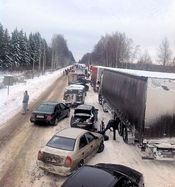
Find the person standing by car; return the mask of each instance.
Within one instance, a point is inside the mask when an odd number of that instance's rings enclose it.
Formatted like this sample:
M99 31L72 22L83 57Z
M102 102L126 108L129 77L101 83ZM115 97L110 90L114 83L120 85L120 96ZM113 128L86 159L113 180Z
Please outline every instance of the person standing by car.
M108 121L108 123L106 127L102 132L104 135L105 133L108 129L112 131L111 128L113 129L113 140L116 140L116 131L118 128L119 119L117 118L116 120L112 119Z
M29 97L27 90L26 92L25 90L23 99L22 104L23 102L23 108L22 115L25 115L28 109L28 105Z

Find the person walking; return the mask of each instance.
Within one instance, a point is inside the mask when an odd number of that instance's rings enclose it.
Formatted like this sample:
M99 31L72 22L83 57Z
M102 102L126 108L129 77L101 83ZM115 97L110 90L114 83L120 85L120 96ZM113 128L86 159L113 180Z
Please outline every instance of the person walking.
M23 102L23 108L22 115L25 115L28 109L28 105L29 97L27 90L26 92L25 90L23 99L22 104Z
M111 128L113 129L113 140L116 140L116 131L118 128L119 119L117 118L116 120L112 119L108 121L108 123L106 127L102 132L104 135L105 133L108 129L111 131L112 131Z

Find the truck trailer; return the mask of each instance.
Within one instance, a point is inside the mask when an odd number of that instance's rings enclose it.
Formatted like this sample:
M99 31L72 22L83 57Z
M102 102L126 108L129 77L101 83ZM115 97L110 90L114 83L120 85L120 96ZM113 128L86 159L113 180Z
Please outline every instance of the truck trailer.
M101 84L101 77L103 73L103 72L106 67L102 66L91 66L90 71L91 69L91 86L93 87L93 91L95 92L98 92L100 84Z
M171 73L167 73L153 72L134 70L114 68L105 68L103 74L103 76L98 96L100 105L101 103L104 111L105 112L109 112L115 120L117 117L120 121L118 125L118 133L122 136L125 143L132 144L137 144L143 153L143 158L173 160L175 159L175 74Z

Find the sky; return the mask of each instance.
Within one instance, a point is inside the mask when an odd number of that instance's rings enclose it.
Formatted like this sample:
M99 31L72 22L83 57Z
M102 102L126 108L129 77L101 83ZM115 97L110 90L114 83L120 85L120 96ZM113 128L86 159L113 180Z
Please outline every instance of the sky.
M175 54L175 0L106 0L87 0L89 1L76 0L0 0L0 21L3 27L8 29L10 33L16 28L25 32L29 35L31 33L39 32L42 38L46 39L47 42L50 46L53 34L61 34L67 42L68 48L73 54L76 61L80 60L83 56L85 54L93 51L95 45L97 44L101 37L107 34L112 34L116 32L125 33L126 37L132 39L135 45L140 45L141 51L148 50L150 56L153 61L157 59L157 50L165 37L168 39L172 53L174 58Z

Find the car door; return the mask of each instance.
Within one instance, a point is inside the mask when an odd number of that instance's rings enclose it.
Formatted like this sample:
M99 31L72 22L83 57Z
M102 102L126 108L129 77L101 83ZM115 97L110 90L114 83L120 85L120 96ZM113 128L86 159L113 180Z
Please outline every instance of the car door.
M60 106L61 118L63 118L67 116L68 112L68 108L62 103L59 104Z
M98 108L97 110L94 106L92 109L92 112L94 116L94 120L95 122L98 121Z
M57 112L59 120L61 120L63 117L63 112L60 104L58 104L57 108Z
M85 134L86 138L88 142L89 151L89 155L87 157L88 160L94 156L95 156L95 155L97 152L98 146L97 142L97 138L92 134L89 132Z
M78 152L77 152L78 154L76 155L77 165L80 161L81 163L81 160L87 161L87 159L89 155L91 150L89 146L88 141L85 135L82 135L79 140Z

